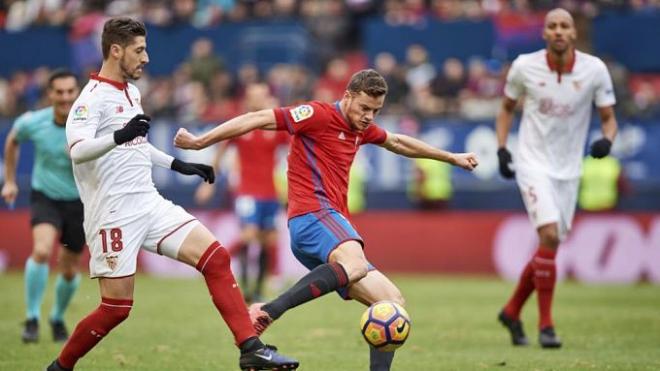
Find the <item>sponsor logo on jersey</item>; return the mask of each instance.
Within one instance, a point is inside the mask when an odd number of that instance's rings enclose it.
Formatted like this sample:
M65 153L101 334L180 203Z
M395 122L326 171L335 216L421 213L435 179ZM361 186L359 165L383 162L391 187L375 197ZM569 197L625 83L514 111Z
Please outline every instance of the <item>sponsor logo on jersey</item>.
M87 120L89 113L88 107L85 104L77 106L74 110L73 115L73 120L76 121L83 121Z
M309 118L313 115L314 111L312 106L310 105L301 105L297 107L290 110L290 113L295 123L296 122L297 123L304 120Z
M123 113L124 109L123 106L120 105L116 107L116 113Z
M344 132L340 132L338 136L339 139L341 140L345 140L346 138Z

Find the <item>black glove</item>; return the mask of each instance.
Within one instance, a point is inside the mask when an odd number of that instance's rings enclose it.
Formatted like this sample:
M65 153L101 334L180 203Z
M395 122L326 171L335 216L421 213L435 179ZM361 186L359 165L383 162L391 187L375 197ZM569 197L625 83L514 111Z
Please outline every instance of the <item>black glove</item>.
M597 158L602 158L607 156L610 152L611 147L612 143L608 138L602 138L592 143L590 153L592 157Z
M497 153L499 161L499 170L501 175L506 179L510 179L515 177L515 172L511 169L510 165L512 162L512 157L510 152L504 147L498 149Z
M149 131L150 125L149 123L151 119L150 117L144 114L138 114L131 119L123 128L115 131L114 134L114 142L118 145L128 142L140 136L146 136L147 132Z
M184 162L177 159L174 159L171 165L171 169L185 175L199 175L206 182L213 184L215 180L215 176L214 169L210 166L202 164Z

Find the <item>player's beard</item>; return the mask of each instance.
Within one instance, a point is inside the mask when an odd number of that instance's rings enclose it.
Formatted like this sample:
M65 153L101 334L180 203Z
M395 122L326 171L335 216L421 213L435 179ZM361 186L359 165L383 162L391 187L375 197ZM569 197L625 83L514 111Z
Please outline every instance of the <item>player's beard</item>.
M120 60L120 68L122 72L124 79L129 80L129 79L133 80L137 80L141 77L141 73L137 73L137 69L143 66L139 65L136 67L131 71L124 59L122 57L122 60Z

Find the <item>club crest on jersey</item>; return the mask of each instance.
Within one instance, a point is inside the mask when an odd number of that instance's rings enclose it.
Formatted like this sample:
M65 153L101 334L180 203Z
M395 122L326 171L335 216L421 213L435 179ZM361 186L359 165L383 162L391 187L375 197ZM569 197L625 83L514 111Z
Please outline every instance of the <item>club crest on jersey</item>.
M293 119L296 123L304 120L307 119L313 115L314 111L312 106L310 105L301 105L297 107L290 110L290 113Z
M107 256L105 257L106 263L111 270L113 271L116 269L118 261L118 256Z
M73 114L73 120L76 121L82 121L87 120L89 112L88 107L85 105L79 105L74 109Z

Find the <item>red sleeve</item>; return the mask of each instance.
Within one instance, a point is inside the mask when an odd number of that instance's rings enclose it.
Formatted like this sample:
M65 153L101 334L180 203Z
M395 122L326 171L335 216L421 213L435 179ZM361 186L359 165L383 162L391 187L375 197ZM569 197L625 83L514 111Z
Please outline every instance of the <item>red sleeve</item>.
M300 133L303 134L319 131L327 127L328 117L324 108L317 102L309 102L301 105L286 107L275 108L274 111L276 119L277 130L286 130L292 135Z
M387 132L376 124L371 124L365 131L363 137L363 144L371 143L376 144L381 144L385 142L387 138Z

